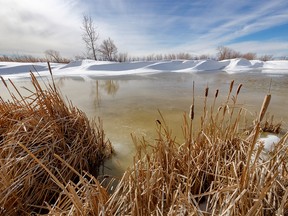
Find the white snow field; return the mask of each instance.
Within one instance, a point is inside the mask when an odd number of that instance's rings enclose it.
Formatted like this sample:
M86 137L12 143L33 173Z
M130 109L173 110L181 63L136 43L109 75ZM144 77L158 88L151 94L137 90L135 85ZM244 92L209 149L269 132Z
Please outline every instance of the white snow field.
M259 60L249 60L238 58L240 59L233 59L220 61L210 60L182 60L160 61L149 61L127 62L123 63L102 61L87 60L73 61L67 64L60 64L52 63L51 65L54 76L113 76L137 74L157 73L164 72L190 72L192 73L203 72L224 71L230 74L233 73L238 73L256 71L261 73L282 74L288 74L288 60L268 61L264 62ZM47 63L28 63L6 62L0 62L0 76L6 79L29 77L29 71L37 72L42 76L48 76L49 74Z

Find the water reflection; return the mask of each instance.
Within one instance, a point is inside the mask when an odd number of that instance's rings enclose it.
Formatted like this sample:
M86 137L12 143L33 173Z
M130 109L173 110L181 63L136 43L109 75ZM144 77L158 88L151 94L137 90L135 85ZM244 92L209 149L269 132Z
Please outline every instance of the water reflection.
M108 95L110 95L114 96L117 92L119 89L119 85L118 81L110 80L105 80L107 81L103 81L105 82L99 86L101 86L101 88L103 88Z
M77 86L81 83L85 83L85 90L90 87L90 97L92 100L95 107L96 108L100 106L102 96L101 95L115 96L118 91L120 87L120 84L118 80L102 80L96 79L98 80L92 79L86 79L82 77L77 77L73 76L71 77L67 76L69 77L64 77L56 78L55 81L57 87L67 93L65 89L69 88L70 90L68 92L72 92L72 87L71 83L75 83L73 82L76 81L77 85L75 85L74 88L80 90ZM80 93L75 95L75 96L80 95ZM74 96L71 97L74 98Z
M72 80L80 82L85 82L85 79L82 77L70 76L72 77L66 76L62 76L64 77L57 77L55 80L54 78L56 86L61 89L62 88L63 88L66 83L70 81L68 80ZM48 78L50 80L48 77L47 80L48 82Z
M119 82L114 80L96 80L95 83L95 92L93 87L91 93L91 98L94 98L94 102L95 107L99 107L101 102L101 95L104 91L107 95L115 96L120 87Z

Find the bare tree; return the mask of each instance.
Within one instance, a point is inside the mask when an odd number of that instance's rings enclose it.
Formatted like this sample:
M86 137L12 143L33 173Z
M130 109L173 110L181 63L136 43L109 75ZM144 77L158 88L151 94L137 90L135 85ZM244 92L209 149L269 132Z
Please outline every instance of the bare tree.
M117 56L117 61L120 62L127 62L128 60L128 54L126 53L119 53Z
M218 53L217 54L218 60L221 60L228 59L230 55L231 51L231 49L223 46L219 46L217 49Z
M265 54L267 55L263 55L258 59L264 61L268 61L273 59L273 55L269 55Z
M104 60L108 60L111 61L115 60L116 55L118 50L116 46L111 38L107 38L109 39L104 40L100 46L98 50L102 55L104 59Z
M177 59L187 60L191 60L192 58L192 56L188 53L182 52L184 53L178 53L176 56Z
M50 49L48 50L47 50L43 53L45 53L45 58L46 56L47 61L54 62L58 62L56 63L62 62L62 57L61 57L59 52L55 50Z
M96 51L96 43L99 38L99 34L96 30L96 28L91 17L86 15L83 15L82 25L82 29L84 32L82 36L82 38L85 43L88 53L92 52L92 53L94 60L97 60Z
M288 56L281 56L280 55L279 60L288 60ZM273 60L273 57L272 58Z
M234 50L230 48L222 46L220 46L217 48L218 52L217 54L218 60L231 59L235 58L239 58L241 57L241 53Z
M248 60L255 60L257 58L257 54L256 53L248 52L249 53L242 54L242 58L244 58Z

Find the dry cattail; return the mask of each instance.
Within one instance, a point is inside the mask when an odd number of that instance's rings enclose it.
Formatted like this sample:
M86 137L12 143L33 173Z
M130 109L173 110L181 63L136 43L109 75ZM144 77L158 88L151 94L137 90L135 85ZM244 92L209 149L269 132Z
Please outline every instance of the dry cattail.
M57 199L59 195L65 188L67 181L75 182L79 177L75 172L54 157L55 154L66 159L68 164L79 173L83 173L83 170L87 170L91 174L97 174L104 160L110 156L112 148L110 141L105 139L105 135L100 120L98 125L96 122L90 122L84 113L72 105L68 106L63 100L59 92L54 89L50 84L48 89L42 89L39 83L35 76L31 72L31 78L35 91L30 91L31 95L27 97L23 96L11 80L7 79L21 98L16 97L8 90L14 102L0 100L0 108L1 112L0 125L0 143L0 216L3 207L5 210L5 215L16 215L33 212L41 212L46 204L51 204L51 200ZM68 196L69 190L64 192ZM82 206L81 202L78 206Z
M191 105L190 107L190 111L189 116L192 121L194 118L194 105Z
M7 88L7 85L3 77L1 75L0 77L1 79L6 88Z
M206 86L205 93L205 97L208 97L209 88L207 87Z
M219 89L217 89L215 93L215 98L217 98L219 93Z
M230 84L229 92L231 93L233 89L234 81L233 79Z
M236 92L237 96L240 92L241 88L243 85L244 84L239 84L239 85L237 89L237 94Z
M11 115L4 119L6 112L1 113L0 123L5 125L1 128L0 163L0 215L16 215L38 211L37 206L45 206L44 212L48 215L65 215L70 212L74 215L168 215L197 215L205 209L208 214L219 215L231 214L236 215L270 215L284 215L287 208L288 192L284 186L287 185L286 170L283 163L286 159L288 132L276 146L276 151L271 153L272 159L265 163L260 157L263 146L257 149L258 139L260 131L260 123L257 119L254 126L247 136L243 136L239 126L242 116L241 107L236 119L230 122L231 115L218 119L218 113L205 118L206 112L198 118L202 121L200 131L195 131L192 123L189 132L186 117L183 127L188 135L182 143L177 142L160 112L161 119L155 121L163 126L157 127L159 138L151 144L146 138L139 140L132 136L135 146L141 146L137 150L133 165L124 174L118 183L115 179L109 183L105 174L101 183L93 176L85 172L86 157L79 161L79 157L86 152L91 159L104 158L93 151L92 144L86 142L92 138L80 134L91 134L90 129L83 131L83 123L89 125L87 120L81 118L82 114L75 109L71 110L60 101L57 93L55 97L52 85L45 100L37 100L42 107L50 105L54 108L52 113L47 116L46 110L39 109L34 117L41 117L34 120L29 117L33 110L22 113L17 104L9 103L0 100L0 110L8 110L12 105L17 120L22 119L15 133L11 134L11 129L7 132L4 140L3 136L6 126L13 124L17 121L10 121ZM54 124L55 118L59 116L64 120L65 136L70 142L63 145L64 149L60 148L59 144L63 138L62 131ZM262 106L259 119L263 119L272 96L267 94ZM35 140L39 138L39 143L23 145L25 140L32 141L30 134L35 134ZM194 89L193 91L193 101L189 111L190 118L194 119ZM14 157L19 148L29 153L27 158L22 154ZM43 124L43 117L52 118L53 124ZM227 101L219 110L229 111L229 105ZM13 147L19 130L21 142ZM103 130L99 128L101 142L99 147L103 146ZM25 187L39 182L41 187L27 187L24 192ZM54 137L49 131L56 129L58 136ZM35 89L42 91L34 78ZM45 198L45 202L39 202L39 195ZM43 98L44 92L35 96ZM237 96L240 92L241 84L237 89ZM214 102L219 93L217 89ZM111 189L117 183L115 191ZM51 194L45 194L48 189ZM28 102L25 106L32 106ZM205 94L207 98L209 89ZM71 181L71 175L75 176ZM47 197L54 193L53 197ZM232 83L230 90L234 87Z
M267 110L271 100L271 94L268 94L266 95L261 108L259 116L259 120L260 122L262 121L265 114Z

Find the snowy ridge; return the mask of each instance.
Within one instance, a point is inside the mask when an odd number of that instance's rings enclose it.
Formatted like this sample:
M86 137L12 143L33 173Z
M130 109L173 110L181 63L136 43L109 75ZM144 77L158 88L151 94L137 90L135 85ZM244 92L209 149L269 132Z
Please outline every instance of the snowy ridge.
M135 74L155 73L164 72L203 72L224 71L228 73L234 73L254 71L265 73L284 74L288 74L288 60L278 61L269 61L265 62L258 60L248 60L239 58L241 59L233 59L220 61L210 60L179 60L146 62L142 61L136 62L128 62L120 63L116 62L100 61L87 60L77 61L73 61L67 64L57 64L55 63L51 64L54 76L111 76ZM49 75L47 63L27 63L5 62L0 62L0 75L5 79L11 78L28 77L30 71L37 72L43 76Z

